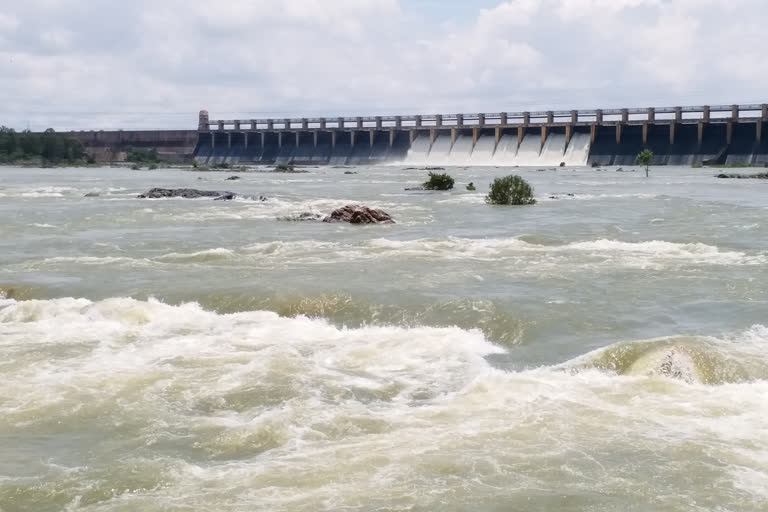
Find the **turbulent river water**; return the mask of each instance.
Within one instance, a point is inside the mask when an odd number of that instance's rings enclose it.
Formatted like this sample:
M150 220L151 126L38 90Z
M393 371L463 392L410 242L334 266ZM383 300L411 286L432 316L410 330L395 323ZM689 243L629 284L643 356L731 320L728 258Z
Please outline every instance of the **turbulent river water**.
M0 169L0 511L517 511L765 511L768 507L768 200L768 185L756 180L716 180L713 171L668 167L645 172L565 168L547 169L451 168L458 187L450 192L404 191L425 179L426 171L393 167L310 168L308 174L240 173L240 181L224 181L228 174L180 170L130 171L123 169ZM277 220L307 211L325 213L350 202L383 208L398 221L393 225L363 226ZM490 180L517 172L535 187L537 206L497 207L483 204ZM135 198L154 186L198 188L268 196L267 202ZM463 190L471 180L478 192Z

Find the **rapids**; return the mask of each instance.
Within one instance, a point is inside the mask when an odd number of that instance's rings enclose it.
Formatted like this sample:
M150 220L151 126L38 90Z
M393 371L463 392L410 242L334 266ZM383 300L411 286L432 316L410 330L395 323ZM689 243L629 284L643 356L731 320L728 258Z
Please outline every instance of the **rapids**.
M404 191L424 181L428 171L401 166L309 169L309 174L244 173L225 186L244 196L266 195L267 201L140 200L135 196L153 186L220 189L229 173L103 169L0 169L0 511L391 511L763 511L768 500L768 321L768 230L764 189L753 180L716 180L711 169L652 168L651 176L617 169L460 167L500 159L482 139L470 155L454 155L443 141L437 147L454 166L455 190L448 192ZM359 226L277 220L305 212L324 213L351 201L382 208L395 217L395 225ZM520 208L487 206L482 199L492 178L518 172L534 186L538 205ZM579 164L585 141L552 139L545 148L500 142L510 158L560 157ZM415 145L419 165L429 164L429 147ZM464 191L471 180L479 190Z

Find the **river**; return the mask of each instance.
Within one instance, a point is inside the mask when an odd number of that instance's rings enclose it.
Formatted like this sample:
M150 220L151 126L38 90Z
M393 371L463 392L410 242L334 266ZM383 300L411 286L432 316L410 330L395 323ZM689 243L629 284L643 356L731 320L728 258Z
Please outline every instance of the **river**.
M475 167L449 169L458 186L451 192L405 191L425 180L427 171L386 167L310 168L304 175L241 171L239 181L224 181L231 173L170 170L0 168L0 511L482 511L764 511L768 502L768 261L767 184L757 180L717 180L713 170L667 167L618 173L615 168L508 169ZM326 213L349 202L384 208L397 224L368 226L278 220L304 212ZM523 207L489 206L482 200L493 177L518 173L532 184L539 204ZM151 187L189 187L268 197L227 201L135 198Z

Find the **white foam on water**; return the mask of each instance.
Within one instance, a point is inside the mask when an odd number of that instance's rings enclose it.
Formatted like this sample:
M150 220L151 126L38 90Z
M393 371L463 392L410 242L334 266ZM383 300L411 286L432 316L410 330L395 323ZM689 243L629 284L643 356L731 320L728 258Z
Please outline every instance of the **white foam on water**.
M28 270L65 265L147 267L158 264L244 265L249 266L276 265L324 265L330 262L414 259L457 261L477 261L494 262L502 269L512 272L526 272L548 270L566 272L590 269L599 272L620 268L663 269L719 265L747 266L768 264L767 254L727 250L701 243L682 244L663 241L631 242L604 239L555 245L541 245L514 238L475 239L458 237L438 239L399 240L379 238L355 242L335 242L316 240L274 240L236 247L216 247L189 252L173 252L138 258L106 256L90 256L54 257L26 263L23 267ZM444 200L449 203L483 203L483 194L465 194Z
M82 465L63 470L56 455L46 454L49 461L33 484L23 478L0 482L0 498L12 493L18 505L77 504L85 490L101 498L89 508L158 510L182 506L199 509L276 510L358 509L360 504L438 509L447 501L466 508L479 503L524 503L531 498L530 489L557 486L558 493L619 494L631 502L669 504L666 497L695 492L699 502L718 503L727 509L754 511L768 489L768 463L743 454L768 453L768 381L709 386L646 375L622 376L592 369L574 373L548 367L508 373L491 367L485 357L505 351L485 340L480 332L455 328L335 327L320 319L284 318L262 310L220 316L191 303L173 307L159 302L116 298L97 302L72 298L41 301L0 300L0 358L4 365L4 384L0 389L0 430L14 433L15 444L5 447L4 457L16 457L43 433L50 439L71 439L74 434L119 442L88 442ZM707 466L709 486L701 486L689 479L691 465L710 457L718 463ZM714 482L737 482L725 496ZM76 452L78 448L64 443L62 449ZM626 464L630 456L643 463Z
M156 259L160 261L179 263L191 262L202 263L222 261L228 261L235 258L235 251L225 248L215 248L191 253L171 253L160 256Z
M618 265L645 267L670 263L680 263L714 265L758 265L767 262L766 254L748 255L744 252L721 250L716 247L699 243L683 244L660 241L638 242L626 242L614 240L602 240L577 242L556 246L531 244L516 238L492 239L474 239L450 237L446 239L424 239L403 241L384 239L374 239L364 244L387 255L402 255L452 259L465 259L497 260L507 257L524 256L531 253L544 254L548 253L555 256L587 256L606 263L611 262ZM476 201L478 197L467 195L467 201ZM536 256L532 259L531 264L536 264Z
M34 198L58 198L67 196L72 194L78 192L78 189L73 187L51 186L47 186L43 187L6 188L0 193L0 197L7 197L12 198L16 197L33 199Z
M729 265L739 265L744 264L753 265L765 263L766 259L764 254L751 256L739 251L721 250L715 246L699 243L675 243L657 240L645 242L627 242L601 239L599 240L569 244L568 248L579 251L585 251L605 254L628 255L635 256L640 259L647 258L651 259L655 258L667 260L688 260L695 263Z
M101 265L136 266L150 266L154 264L150 259L144 258L118 257L112 256L62 256L43 259L37 263L29 263L30 268L35 268L39 266L55 265L67 265L71 264L90 265L96 266Z

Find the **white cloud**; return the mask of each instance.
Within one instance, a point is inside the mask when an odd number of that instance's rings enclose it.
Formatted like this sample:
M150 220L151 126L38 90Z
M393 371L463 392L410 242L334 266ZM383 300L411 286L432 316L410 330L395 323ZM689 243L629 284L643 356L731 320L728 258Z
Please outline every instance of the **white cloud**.
M6 99L0 109L0 123L21 126L29 119L34 128L166 126L173 127L194 126L197 109L207 107L213 115L232 116L236 111L247 117L274 112L293 115L499 110L747 101L761 101L768 78L762 50L764 26L768 23L768 5L761 0L546 0L510 0L485 9L477 8L469 19L465 3L459 16L425 24L423 11L416 15L407 0L231 0L223 5L201 0L102 2L99 11L83 0L28 0L0 12L0 95ZM443 15L459 5L440 2Z
M622 11L639 7L650 6L656 7L662 5L662 0L560 0L557 7L557 11L561 19L565 21L572 21L578 19L590 19L599 23L599 21Z
M18 19L14 16L0 12L0 32L7 32L14 31L18 27L19 23Z

